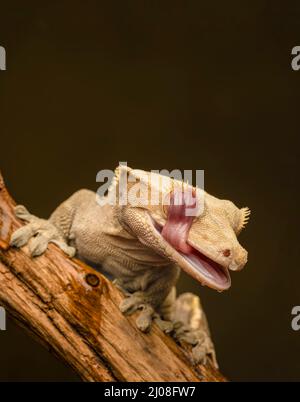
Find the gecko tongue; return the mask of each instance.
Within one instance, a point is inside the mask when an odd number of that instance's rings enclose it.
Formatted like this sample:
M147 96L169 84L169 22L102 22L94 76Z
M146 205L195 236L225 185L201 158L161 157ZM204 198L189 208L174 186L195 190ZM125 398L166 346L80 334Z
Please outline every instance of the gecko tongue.
M187 209L195 208L196 203L193 192L189 191L175 190L170 197L170 204L168 210L167 222L164 226L161 234L164 238L169 243L177 250L185 254L191 253L193 249L190 245L187 244L188 233L193 221L194 216L186 216Z

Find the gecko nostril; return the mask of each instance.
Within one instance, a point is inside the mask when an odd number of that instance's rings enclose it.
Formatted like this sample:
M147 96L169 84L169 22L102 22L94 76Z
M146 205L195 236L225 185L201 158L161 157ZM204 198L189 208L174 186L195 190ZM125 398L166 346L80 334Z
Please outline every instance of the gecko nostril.
M231 253L230 249L225 249L223 252L224 257L229 257Z

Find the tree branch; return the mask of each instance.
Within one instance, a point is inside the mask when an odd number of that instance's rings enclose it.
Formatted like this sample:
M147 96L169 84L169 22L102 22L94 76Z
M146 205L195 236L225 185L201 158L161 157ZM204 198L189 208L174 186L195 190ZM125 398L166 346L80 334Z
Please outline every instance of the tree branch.
M224 377L209 363L205 366L192 366L190 348L177 345L171 337L162 333L155 324L148 335L141 333L135 326L135 315L126 318L120 311L118 307L123 297L109 280L77 259L70 259L60 250L55 245L51 244L44 255L33 259L29 255L27 245L20 250L8 246L12 232L23 224L14 215L13 208L15 203L8 193L0 174L0 304L21 326L59 358L73 368L84 381L223 381Z

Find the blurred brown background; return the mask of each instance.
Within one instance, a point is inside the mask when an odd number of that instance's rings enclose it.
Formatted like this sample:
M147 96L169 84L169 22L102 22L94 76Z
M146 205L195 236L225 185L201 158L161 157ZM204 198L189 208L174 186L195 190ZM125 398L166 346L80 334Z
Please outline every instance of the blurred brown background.
M291 48L300 44L300 3L262 0L217 2L197 1L50 1L1 2L0 25L0 44L7 50L7 71L0 71L0 99L1 167L11 194L37 215L45 217L64 199L82 186L97 190L96 173L101 169L115 168L119 161L128 161L129 166L144 169L205 169L205 190L219 197L231 199L240 206L249 206L252 211L251 221L239 240L249 250L249 261L244 271L232 275L233 283L231 290L221 294L199 287L197 283L182 274L179 289L200 293L209 319L222 371L232 380L300 380L300 333L293 332L290 325L292 306L300 304L299 288L300 280L298 230L299 183L298 174L299 146L299 94L300 72L291 71ZM28 337L9 320L7 332L0 332L0 380L77 380L75 374Z

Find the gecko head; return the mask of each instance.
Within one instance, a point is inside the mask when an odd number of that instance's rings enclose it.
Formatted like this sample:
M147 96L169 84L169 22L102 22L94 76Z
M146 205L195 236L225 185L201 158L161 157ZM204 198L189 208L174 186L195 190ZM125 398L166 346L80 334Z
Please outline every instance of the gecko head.
M127 184L126 188L128 203L120 207L119 219L122 225L130 231L145 246L180 266L185 272L202 284L214 289L221 291L228 289L231 285L230 270L234 271L241 270L247 262L247 252L240 244L236 238L247 222L250 212L248 208L239 208L228 200L222 200L212 196L200 189L163 175L122 167L127 177Z

